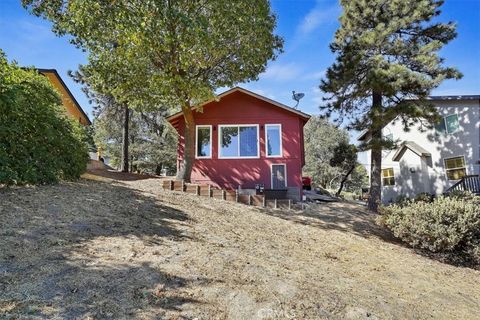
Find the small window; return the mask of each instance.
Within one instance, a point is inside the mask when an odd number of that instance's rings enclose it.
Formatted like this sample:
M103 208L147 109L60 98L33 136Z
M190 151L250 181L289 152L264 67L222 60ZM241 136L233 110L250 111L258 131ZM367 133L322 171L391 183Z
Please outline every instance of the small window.
M383 186L391 186L395 185L394 172L393 168L385 168L387 169L382 169L382 180Z
M446 173L449 180L458 180L466 176L466 169L464 156L460 156L462 157L449 158L444 160Z
M196 157L199 158L211 158L211 138L212 140L211 132L211 126L197 126L196 129Z
M451 134L457 132L459 129L460 128L459 123L458 116L457 114L453 114L446 117L445 118L445 124L447 133Z
M258 158L258 125L237 125L233 126L220 126L219 133L220 137L219 142L220 158Z
M438 135L445 135L446 133L445 119L443 117L439 122L435 124L435 130Z
M282 133L280 124L265 124L266 140L266 153L267 157L282 157Z
M457 114L453 114L446 117L442 118L440 122L435 125L435 129L438 134L444 134L442 135L448 134L452 134L458 131L460 128L458 116Z

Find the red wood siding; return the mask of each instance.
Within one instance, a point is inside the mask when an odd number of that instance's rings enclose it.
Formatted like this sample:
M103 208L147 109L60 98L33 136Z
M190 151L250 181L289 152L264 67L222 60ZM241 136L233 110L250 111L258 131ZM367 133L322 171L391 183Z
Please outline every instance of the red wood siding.
M254 188L256 183L262 183L267 188L271 188L271 164L286 164L287 178L287 187L302 187L301 170L304 164L303 133L303 127L306 121L296 114L283 109L239 91L237 91L223 97L219 102L211 102L203 107L203 112L194 112L196 125L212 125L212 159L195 159L192 175L192 182L199 183L208 183L223 188L237 189L239 186L244 189ZM219 125L234 125L237 124L259 124L260 158L254 159L219 159L218 145L219 141ZM282 124L282 157L274 158L267 158L265 144L265 124ZM182 117L175 126L180 135L178 154L179 164L183 159L184 133L184 123Z

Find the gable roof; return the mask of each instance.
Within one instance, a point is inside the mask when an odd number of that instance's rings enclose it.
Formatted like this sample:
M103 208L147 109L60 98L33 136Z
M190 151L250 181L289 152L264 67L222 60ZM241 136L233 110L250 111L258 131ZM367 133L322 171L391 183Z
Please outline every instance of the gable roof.
M67 93L68 96L77 110L79 111L86 120L88 125L92 124L88 116L84 111L65 83L58 73L56 69L44 69L39 68L35 69L41 74L45 75L48 73L52 74L58 79L60 83Z
M403 155L405 150L408 149L415 153L416 154L420 157L425 156L423 157L428 157L432 155L426 150L416 143L412 141L405 141L397 150L393 156L393 161L397 161L397 162L401 159Z
M222 98L227 96L235 92L241 92L245 94L249 95L255 98L266 102L276 107L278 107L287 111L295 114L306 121L311 118L311 116L294 108L288 106L276 101L255 93L246 89L237 86L222 93L216 96L216 98L207 101L203 103L198 106L192 107L193 110L215 101L221 100ZM178 112L166 118L166 120L170 122L178 117L182 116L182 112Z

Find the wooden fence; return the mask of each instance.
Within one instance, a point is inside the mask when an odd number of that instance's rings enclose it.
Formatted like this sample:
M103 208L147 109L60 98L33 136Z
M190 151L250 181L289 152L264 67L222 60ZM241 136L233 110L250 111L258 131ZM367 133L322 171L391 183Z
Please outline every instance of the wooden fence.
M216 199L240 203L247 205L276 209L292 209L293 201L289 199L267 199L262 195L255 195L239 194L237 190L220 189L207 185L193 184L178 180L164 180L162 186L164 190L178 191Z

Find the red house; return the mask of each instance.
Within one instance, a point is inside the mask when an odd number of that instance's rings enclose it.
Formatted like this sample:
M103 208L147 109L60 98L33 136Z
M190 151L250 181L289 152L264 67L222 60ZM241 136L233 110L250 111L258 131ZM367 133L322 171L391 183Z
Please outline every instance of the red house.
M287 197L298 200L301 196L302 182L301 176L302 168L305 162L303 127L311 116L287 106L239 87L236 87L219 95L216 100L210 101L203 104L203 112L193 111L196 124L195 158L191 178L193 183L210 184L217 187L228 189L238 189L245 193L255 193L255 188L261 186L266 189L287 190ZM167 120L175 127L179 134L177 169L182 165L184 149L184 119L181 112L170 116Z

